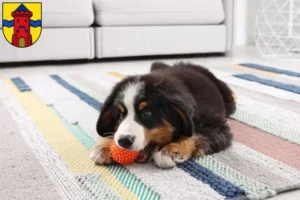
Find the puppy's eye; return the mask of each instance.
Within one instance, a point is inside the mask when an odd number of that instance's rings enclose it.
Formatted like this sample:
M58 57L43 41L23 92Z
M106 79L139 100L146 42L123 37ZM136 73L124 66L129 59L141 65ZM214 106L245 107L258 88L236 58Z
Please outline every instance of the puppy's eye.
M141 113L142 117L148 117L152 116L152 112L148 109L144 109Z
M120 119L124 119L125 118L125 114L121 112L119 116Z

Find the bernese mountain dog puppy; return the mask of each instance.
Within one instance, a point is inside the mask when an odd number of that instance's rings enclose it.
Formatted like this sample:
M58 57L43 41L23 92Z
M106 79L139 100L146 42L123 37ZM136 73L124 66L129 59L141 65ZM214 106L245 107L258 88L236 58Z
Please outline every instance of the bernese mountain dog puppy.
M157 149L153 153L153 158L154 162L158 167L165 168L170 168L188 159L218 152L228 148L231 144L232 140L232 136L226 120L228 116L234 113L236 108L235 102L232 91L225 83L218 79L208 69L188 63L178 63L171 67L163 63L156 62L152 64L151 73L144 75L130 76L117 83L101 108L101 113L97 123L97 131L100 137L90 156L93 161L97 164L109 164L113 162L110 156L109 149L109 144L113 140L120 146L127 149L138 151L143 149L150 144L155 145Z

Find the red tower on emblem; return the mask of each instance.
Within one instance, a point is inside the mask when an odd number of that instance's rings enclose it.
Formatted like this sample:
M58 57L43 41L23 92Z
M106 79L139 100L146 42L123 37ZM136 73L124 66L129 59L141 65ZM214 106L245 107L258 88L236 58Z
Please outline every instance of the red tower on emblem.
M32 16L33 15L31 11L28 10L24 4L21 4L16 10L12 12L12 16L14 19L14 33L12 37L12 44L17 47L27 47L31 45L32 45L32 37L30 31L30 19Z

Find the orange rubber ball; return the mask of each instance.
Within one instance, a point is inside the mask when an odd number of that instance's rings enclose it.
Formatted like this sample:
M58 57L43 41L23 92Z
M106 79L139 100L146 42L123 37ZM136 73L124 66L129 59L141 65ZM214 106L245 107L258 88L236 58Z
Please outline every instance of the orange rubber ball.
M112 158L118 163L124 165L133 163L134 161L137 157L139 153L138 151L131 151L118 146L113 140L110 145L110 153Z

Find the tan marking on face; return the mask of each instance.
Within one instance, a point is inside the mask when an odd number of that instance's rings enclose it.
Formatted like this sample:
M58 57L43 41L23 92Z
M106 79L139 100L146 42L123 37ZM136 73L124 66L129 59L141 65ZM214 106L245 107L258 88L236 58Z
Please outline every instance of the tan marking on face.
M163 120L163 124L159 127L152 129L144 129L145 139L144 143L146 145L150 143L153 143L158 145L161 146L168 144L172 141L173 134L174 128L170 123L165 120Z
M119 108L122 113L124 113L125 112L125 108L121 105L118 105Z
M144 108L148 106L148 103L146 102L141 102L139 105L139 111L143 110Z

